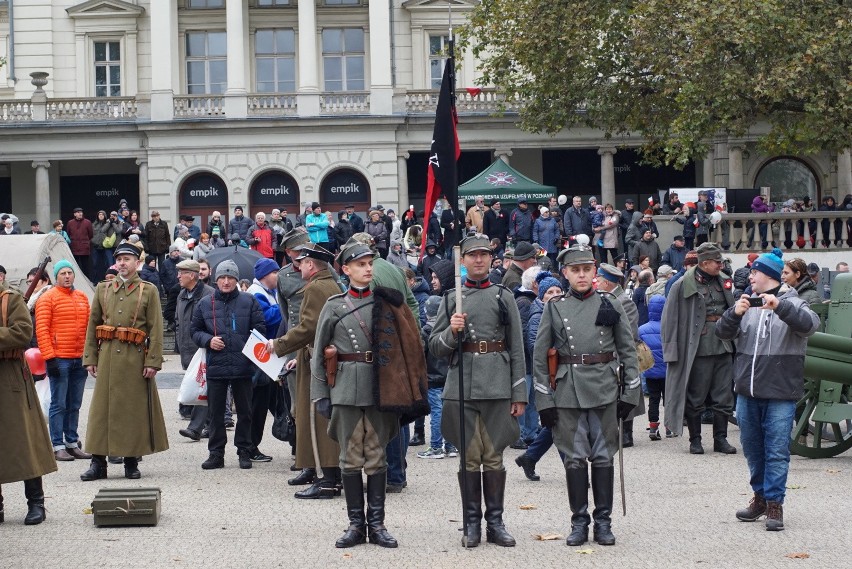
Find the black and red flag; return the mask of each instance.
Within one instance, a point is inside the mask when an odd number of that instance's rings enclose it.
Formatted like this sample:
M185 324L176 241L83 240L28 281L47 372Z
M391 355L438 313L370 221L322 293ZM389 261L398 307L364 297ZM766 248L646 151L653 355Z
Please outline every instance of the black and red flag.
M455 105L455 90L454 57L452 51L446 61L437 106L427 174L427 189L423 227L423 236L421 248L421 256L425 253L429 219L437 201L441 196L445 197L453 211L457 208L458 196L458 186L457 163L461 153L456 128L458 122Z

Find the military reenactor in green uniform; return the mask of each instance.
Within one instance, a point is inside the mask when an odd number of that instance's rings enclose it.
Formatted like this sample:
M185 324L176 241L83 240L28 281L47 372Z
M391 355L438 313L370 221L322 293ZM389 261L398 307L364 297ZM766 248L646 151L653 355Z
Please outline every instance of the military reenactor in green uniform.
M9 289L6 282L0 281L0 394L0 455L4 458L0 463L0 485L23 480L28 512L24 521L25 525L38 525L46 518L42 477L57 470L47 424L41 409L30 370L24 360L25 349L29 347L33 332L33 325L26 302L18 291ZM0 490L0 524L4 521L3 495Z
M622 306L608 295L596 294L592 287L595 270L595 262L591 247L576 244L558 255L563 274L571 286L560 300L554 299L544 307L534 350L533 365L536 394L541 423L552 430L555 444L564 457L572 528L566 545L576 546L587 542L590 520L588 509L589 463L591 463L591 482L595 508L593 513L595 541L602 545L613 545L616 540L611 530L614 478L613 460L618 448L618 420L626 418L640 396L638 363L630 323ZM622 395L619 382L626 384Z
M722 271L724 261L721 250L716 244L707 242L697 248L698 265L688 270L672 287L665 303L661 321L661 336L664 358L667 363L665 403L666 401L665 426L677 435L682 434L685 417L689 434L690 454L703 454L701 431L701 417L708 394L713 405L713 425L714 451L733 455L737 450L727 442L727 424L733 408L733 376L732 361L733 347L730 341L721 339L714 333L717 322L725 311L735 304L732 294L733 284L731 278Z
M111 281L102 281L96 286L84 347L83 364L96 380L87 427L86 448L93 456L90 468L80 478L85 481L107 478L106 455L124 457L125 478L140 479L137 457L168 450L168 441L155 378L163 363L163 321L159 294L155 286L142 281L136 271L142 252L140 245L123 241L115 250L115 264L119 275Z
M481 234L465 238L461 245L462 262L467 269L467 277L462 286L462 313L457 310L454 292L445 292L429 342L429 351L438 357L450 359L450 367L443 394L442 435L458 448L466 448L466 464L460 465L459 486L466 484L468 501L464 506L467 530L466 547L476 547L481 541L482 498L484 493L487 541L502 546L515 546L515 540L506 529L502 520L506 474L503 459L504 448L519 437L519 426L515 418L523 414L527 403L523 335L520 317L512 292L500 285L494 285L488 279L492 254L489 239ZM459 367L456 354L458 333L462 336L464 399L465 441L460 440L459 409Z
M380 287L371 292L374 253L369 246L353 241L344 246L338 257L338 263L349 280L349 290L330 298L320 313L315 342L315 351L311 361L311 399L316 402L317 412L330 415L329 435L340 444L339 464L341 469L350 525L335 547L346 548L369 541L382 547L395 548L398 542L387 530L384 524L387 475L386 445L399 432L400 418L397 413L380 410L379 400L382 396L379 378L384 381L379 368L396 364L392 359L403 358L392 374L407 378L406 367L408 356L403 356L403 347L410 348L412 339L417 349L410 354L420 354L423 372L423 397L425 397L425 365L419 343L418 328L400 292ZM388 347L373 342L377 329L376 320L385 313L384 303L389 294L395 295L396 301L391 321L400 321L409 335L395 333L386 339ZM367 507L365 516L362 470L366 473Z

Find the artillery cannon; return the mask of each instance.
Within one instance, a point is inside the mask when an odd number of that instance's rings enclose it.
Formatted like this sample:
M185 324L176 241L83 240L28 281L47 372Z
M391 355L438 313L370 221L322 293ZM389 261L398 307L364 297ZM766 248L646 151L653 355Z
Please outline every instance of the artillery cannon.
M794 454L810 458L825 458L838 455L852 447L852 363L852 274L836 276L833 284L830 304L815 307L823 320L825 332L818 332L809 338L805 362L805 391L796 408L796 421L791 436L790 450Z

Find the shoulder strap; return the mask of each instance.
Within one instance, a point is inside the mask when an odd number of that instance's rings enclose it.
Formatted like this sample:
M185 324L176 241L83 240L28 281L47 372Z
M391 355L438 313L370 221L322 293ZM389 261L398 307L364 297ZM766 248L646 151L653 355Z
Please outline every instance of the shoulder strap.
M372 336L369 331L364 320L359 311L354 305L348 295L349 294L344 294L344 300L347 305L350 309L350 313L354 315L358 321L360 326L366 337L372 341Z
M2 313L2 327L8 327L7 321L8 313L8 306L10 294L10 291L7 290L0 293L0 298L3 298L0 301L0 313Z
M135 328L135 325L137 320L139 308L140 308L143 295L144 285L144 281L140 281L139 294L136 305L131 326Z

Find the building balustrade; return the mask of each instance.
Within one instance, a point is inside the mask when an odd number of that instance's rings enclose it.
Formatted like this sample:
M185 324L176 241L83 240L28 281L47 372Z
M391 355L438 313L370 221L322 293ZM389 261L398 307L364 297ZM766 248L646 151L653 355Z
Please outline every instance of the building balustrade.
M88 98L66 99L50 99L46 105L46 116L48 120L63 121L95 121L104 120L108 121L121 120L136 120L138 108L136 99L132 97L123 97L121 98Z
M248 116L276 117L277 116L297 116L297 99L295 94L271 94L253 94L248 96Z
M320 94L320 104L321 114L333 115L350 114L368 114L370 110L370 94L366 92L332 92Z
M32 120L32 110L30 101L0 101L0 123L28 122Z
M225 118L224 95L181 95L174 97L174 116L179 119L190 118L202 118L206 117Z

